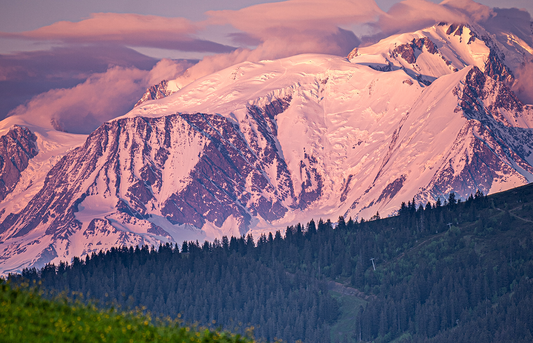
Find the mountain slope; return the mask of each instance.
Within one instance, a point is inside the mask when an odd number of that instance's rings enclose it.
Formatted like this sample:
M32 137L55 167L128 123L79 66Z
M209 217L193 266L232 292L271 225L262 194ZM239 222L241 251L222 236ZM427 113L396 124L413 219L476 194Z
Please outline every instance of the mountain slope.
M521 103L507 86L510 69L503 65L491 66L491 50L480 40L470 44L454 36L449 41L433 43L438 51L455 51L460 59L474 64L452 69L427 68L417 75L406 65L382 69L368 63L368 54L346 59L324 55L301 55L274 61L245 62L205 77L159 100L142 102L126 115L104 124L89 136L85 144L68 153L50 171L41 189L21 211L6 213L0 227L2 269L6 271L63 260L119 245L154 244L219 238L223 235L239 236L250 231L257 234L319 217L336 219L339 215L368 218L379 212L382 216L394 213L403 201L414 198L417 203L436 201L454 190L461 198L480 191L491 193L533 181L533 108ZM408 44L420 46L428 61L435 61L429 40L418 38ZM433 32L458 32L473 38L466 28L440 25L427 30ZM376 55L391 43L385 41L367 49ZM400 50L393 64L407 59Z

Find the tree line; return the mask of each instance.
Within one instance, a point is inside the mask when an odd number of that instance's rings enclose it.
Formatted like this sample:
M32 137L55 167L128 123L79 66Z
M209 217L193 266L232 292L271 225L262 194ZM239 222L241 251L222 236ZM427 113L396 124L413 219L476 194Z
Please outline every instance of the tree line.
M145 247L116 248L88 256L83 260L75 258L71 264L49 265L40 270L23 270L22 278L40 280L44 290L79 292L104 304L114 302L127 307L143 306L155 314L173 317L180 315L185 321L231 329L253 325L257 337L272 341L279 338L286 341L325 342L340 340L331 332L332 324L341 319L340 306L328 290L327 281L336 281L367 294L367 302L357 310L352 334L339 338L343 342L367 341L386 342L396 339L419 342L478 342L481 336L485 342L507 341L522 342L530 341L533 328L533 244L531 227L531 187L525 186L518 195L508 193L488 197L479 192L461 202L452 192L446 201L417 206L414 199L402 205L396 216L381 219L378 214L368 221L339 218L336 223L320 220L288 227L284 232L278 231L255 239L251 234L207 242L184 242L181 247L169 244L154 248Z

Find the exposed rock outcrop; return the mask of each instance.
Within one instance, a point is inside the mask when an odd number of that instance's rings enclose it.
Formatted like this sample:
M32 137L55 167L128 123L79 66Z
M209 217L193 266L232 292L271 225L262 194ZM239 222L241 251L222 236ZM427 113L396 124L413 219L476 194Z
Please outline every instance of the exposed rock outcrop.
M150 100L154 100L164 98L168 96L173 93L172 91L168 89L168 80L163 80L158 84L154 85L148 88L141 98L134 106L135 107L139 106L145 102Z
M423 38L414 38L410 43L397 46L391 53L391 57L401 56L407 62L412 64L416 63L417 57L416 50L421 51L425 47L429 53L434 54L438 53L438 50L434 43L427 37Z
M16 186L21 176L21 172L27 168L30 159L37 155L38 151L36 142L37 138L29 129L19 126L14 126L8 133L0 138L0 201L4 199Z

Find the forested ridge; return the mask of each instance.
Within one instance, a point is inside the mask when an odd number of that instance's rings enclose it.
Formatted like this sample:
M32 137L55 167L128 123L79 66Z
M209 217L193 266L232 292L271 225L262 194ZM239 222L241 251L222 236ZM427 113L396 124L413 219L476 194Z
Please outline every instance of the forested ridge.
M254 326L256 337L272 341L277 338L290 342L301 340L305 342L405 341L426 342L533 342L533 184L489 196L478 193L465 201L457 201L452 193L444 203L416 205L414 200L402 205L397 216L381 219L378 214L366 222L340 218L335 224L318 220L254 239L251 235L208 243L186 242L180 247L169 245L157 247L118 248L92 255L83 260L75 259L71 264L49 265L41 270L25 270L21 276L12 276L12 280L28 279L41 281L42 289L52 292L64 291L79 292L103 305L117 303L126 308L144 306L155 315L175 317L179 315L184 321L233 329Z

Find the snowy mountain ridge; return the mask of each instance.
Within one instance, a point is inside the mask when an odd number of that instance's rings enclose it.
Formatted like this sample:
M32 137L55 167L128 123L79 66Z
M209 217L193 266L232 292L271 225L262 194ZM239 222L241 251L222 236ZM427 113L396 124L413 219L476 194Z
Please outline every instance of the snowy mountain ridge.
M180 90L175 81L162 80L159 84L154 85L148 88L141 98L133 107L137 107L147 101L160 99L166 97L175 92Z
M429 28L411 33L401 34L384 39L378 43L371 46L352 50L348 57L353 63L366 64L378 70L386 71L394 69L403 69L410 75L427 84L434 81L438 77L452 73L469 66L475 66L492 77L505 82L509 85L513 84L514 78L512 70L516 70L521 64L528 61L532 53L532 48L525 42L512 34L507 34L508 40L507 44L502 44L495 35L491 34L478 25L452 24L440 23Z
M1 202L0 245L0 265L3 273L70 259L114 246L215 239L224 235L261 234L315 218L336 220L339 216L368 219L378 212L382 217L394 213L403 201L413 199L422 204L445 197L452 191L462 198L476 192L492 193L533 181L533 106L522 104L509 87L514 82L513 67L503 63L532 57L525 41L504 46L498 41L465 26L440 24L424 30L391 37L371 46L354 50L348 58L311 54L255 63L244 62L199 79L181 89L169 91L168 82L150 88L133 110L102 125L81 144L81 135L70 147L56 144L59 160L28 194L19 189ZM37 145L46 141L44 134L37 134ZM21 180L32 174L30 170L21 172ZM39 153L28 161L41 158Z

